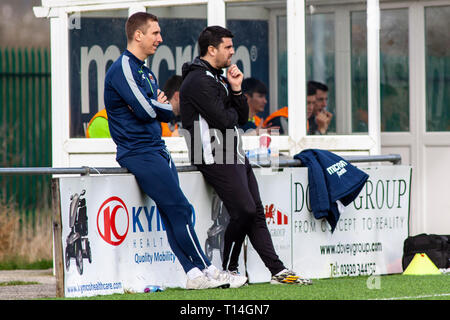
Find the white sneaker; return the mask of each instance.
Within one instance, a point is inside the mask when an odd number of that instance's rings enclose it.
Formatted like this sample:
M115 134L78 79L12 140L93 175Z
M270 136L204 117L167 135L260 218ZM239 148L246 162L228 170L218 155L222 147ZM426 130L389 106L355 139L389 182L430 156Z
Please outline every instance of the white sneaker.
M230 283L228 282L221 281L205 276L207 275L202 275L192 279L188 279L186 285L186 289L201 289L222 288L226 288L230 287Z
M226 282L230 283L230 288L238 288L242 286L247 283L247 277L245 276L240 275L237 271L222 271L216 270L215 274L212 277L217 280Z

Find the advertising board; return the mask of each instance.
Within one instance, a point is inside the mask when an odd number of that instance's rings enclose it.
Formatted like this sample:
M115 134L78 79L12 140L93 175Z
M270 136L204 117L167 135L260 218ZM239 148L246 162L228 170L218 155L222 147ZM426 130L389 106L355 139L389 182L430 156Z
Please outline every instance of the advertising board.
M325 220L316 220L310 210L307 168L285 168L268 175L266 169L255 169L267 224L276 251L285 266L308 278L328 278L332 277L398 273L402 272L401 262L404 239L408 236L411 166L376 166L361 168L370 176L360 194L343 212L333 233ZM66 296L84 296L127 292L142 292L147 285L159 285L167 287L184 287L186 282L184 271L170 248L160 214L153 200L141 192L133 175L102 175L60 178L62 237L56 240L62 242L64 266L64 290ZM221 250L223 242L223 233L228 220L226 209L199 172L183 172L179 174L181 188L193 207L193 220L199 240L212 263L221 269ZM248 240L241 253L240 262L240 273L247 273L251 283L270 281L270 274Z

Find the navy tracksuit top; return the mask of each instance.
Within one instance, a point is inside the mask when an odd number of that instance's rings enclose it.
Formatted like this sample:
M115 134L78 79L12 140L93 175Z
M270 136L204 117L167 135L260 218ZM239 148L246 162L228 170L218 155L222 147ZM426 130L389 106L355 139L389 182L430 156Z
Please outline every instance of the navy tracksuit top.
M105 78L104 101L108 117L111 136L117 146L117 154L116 159L120 159L126 156L141 154L151 151L165 149L165 144L161 136L161 127L159 122L169 122L174 116L171 105L157 102L158 84L155 75L145 66L145 62L140 60L126 49L122 54L111 66L108 70Z

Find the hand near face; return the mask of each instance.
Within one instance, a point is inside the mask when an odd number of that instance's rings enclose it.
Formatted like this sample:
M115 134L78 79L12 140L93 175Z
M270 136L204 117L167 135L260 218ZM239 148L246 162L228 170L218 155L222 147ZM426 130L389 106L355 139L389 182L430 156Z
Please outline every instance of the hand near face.
M157 101L164 104L168 104L169 103L167 98L164 92L159 89L158 90L157 97Z
M332 113L329 112L325 110L316 115L315 120L317 124L319 132L324 135L327 131L329 125L333 116Z
M233 91L241 91L241 86L243 79L243 74L239 69L236 64L232 64L227 70L227 79L230 84Z

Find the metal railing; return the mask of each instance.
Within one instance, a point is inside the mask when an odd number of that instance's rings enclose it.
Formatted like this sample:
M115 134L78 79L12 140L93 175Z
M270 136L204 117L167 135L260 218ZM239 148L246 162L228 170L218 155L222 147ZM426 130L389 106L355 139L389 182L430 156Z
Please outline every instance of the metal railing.
M54 175L77 174L81 175L100 174L126 174L130 172L125 168L117 167L91 167L86 166L82 167L53 168L49 167L32 167L10 168L0 167L0 175ZM343 156L342 158L351 163L389 162L395 165L401 164L401 156L398 154L391 154L387 155L359 156ZM300 167L302 166L301 161L296 159L292 159L281 156L275 167L270 161L260 162L252 162L252 167L257 168L261 167L265 168L274 167L272 168ZM195 165L177 165L177 172L187 172L196 171L197 169Z

